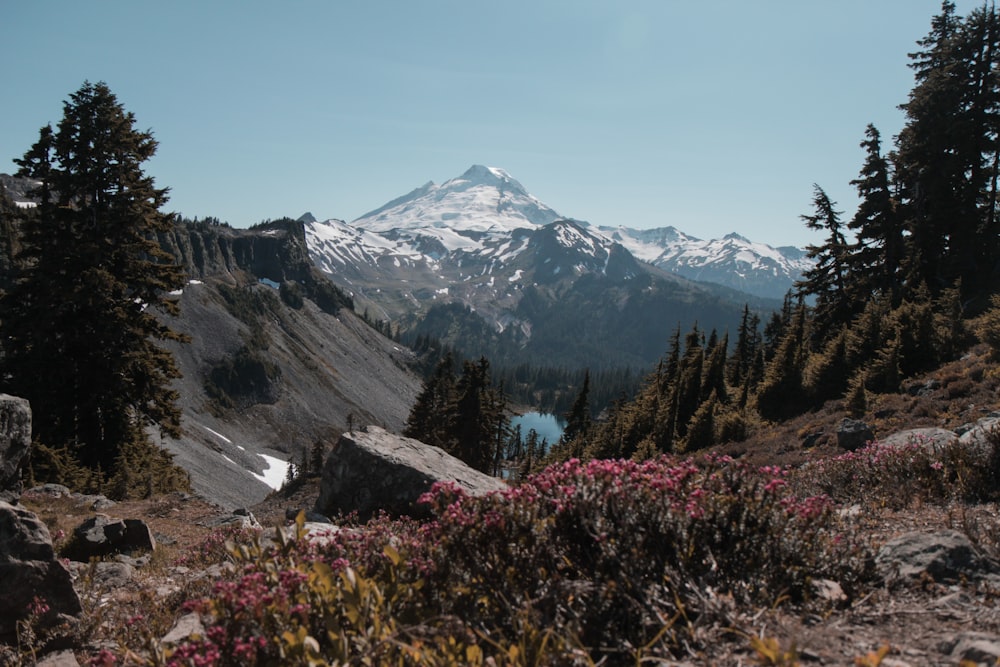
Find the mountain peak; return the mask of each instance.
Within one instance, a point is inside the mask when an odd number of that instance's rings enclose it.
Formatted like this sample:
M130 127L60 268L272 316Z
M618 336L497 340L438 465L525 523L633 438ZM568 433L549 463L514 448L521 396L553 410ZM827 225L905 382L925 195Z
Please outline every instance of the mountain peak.
M443 184L441 188L466 188L480 186L494 187L502 191L513 192L527 196L528 194L524 187L505 170L501 168L474 164L459 177L450 180Z
M439 186L430 183L388 203L354 221L355 226L377 233L405 231L407 235L418 235L435 238L449 251L461 249L467 251L479 248L484 235L507 235L515 229L536 228L559 218L559 214L531 195L503 169L476 164L469 168L460 176L451 179Z

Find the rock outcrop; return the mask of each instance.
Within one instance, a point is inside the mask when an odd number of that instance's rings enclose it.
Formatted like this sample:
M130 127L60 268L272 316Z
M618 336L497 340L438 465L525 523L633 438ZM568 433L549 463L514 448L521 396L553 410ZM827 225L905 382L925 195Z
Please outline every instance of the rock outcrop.
M874 435L869 425L862 421L853 419L846 418L841 421L836 432L837 442L840 447L849 451L853 451L865 446L869 442L874 440Z
M156 547L156 541L149 527L144 521L136 519L113 519L106 515L99 514L83 522L75 529L70 554L73 559L86 562L93 558L101 558L115 554L130 554L142 551L153 551Z
M394 435L376 426L370 426L342 435L325 460L319 496L314 510L327 516L357 512L363 520L382 510L394 515L423 516L428 511L417 504L419 496L428 491L435 482L452 482L471 495L479 495L504 488L504 481L479 472L440 449L410 438Z
M0 499L11 500L21 492L20 470L23 462L30 448L31 438L31 410L27 400L5 394L0 394Z
M56 557L48 528L35 514L21 507L0 501L0 601L0 637L9 636L16 632L16 623L28 613L35 598L39 599L47 610L37 609L45 619L55 620L61 615L75 616L81 613L81 603L72 583L70 572Z
M964 580L989 580L991 584L1000 583L998 564L986 557L972 542L966 534L954 530L945 530L931 533L913 532L902 535L886 543L880 550L876 558L876 563L880 571L888 581L917 579L927 576L938 582L954 583Z

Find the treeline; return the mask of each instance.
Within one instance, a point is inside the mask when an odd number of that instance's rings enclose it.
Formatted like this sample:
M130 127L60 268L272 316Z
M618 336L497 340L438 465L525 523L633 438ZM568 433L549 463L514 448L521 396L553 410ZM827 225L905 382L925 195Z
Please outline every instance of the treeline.
M529 408L547 414L562 415L570 409L587 375L591 386L590 406L596 416L617 401L633 398L647 369L639 371L629 367L600 369L596 371L535 365L527 362L509 366L491 363L493 382L503 391L510 404L519 408ZM409 346L419 355L415 370L426 379L432 375L440 362L447 356L452 360L453 371L457 371L462 363L455 361L471 357L464 351L442 343L439 339L426 335L417 335ZM385 335L390 326L382 321L368 322Z

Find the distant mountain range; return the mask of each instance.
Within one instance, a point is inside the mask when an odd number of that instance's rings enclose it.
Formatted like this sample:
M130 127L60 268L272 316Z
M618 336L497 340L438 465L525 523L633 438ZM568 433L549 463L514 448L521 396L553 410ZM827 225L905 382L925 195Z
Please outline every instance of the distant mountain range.
M356 307L368 310L371 318L388 320L405 331L439 337L469 352L491 354L508 361L547 362L578 366L599 358L610 364L648 365L661 354L672 329L698 321L702 328L735 329L735 322L745 302L763 310L771 309L809 265L801 249L769 247L733 234L720 240L702 241L670 227L650 230L602 227L566 218L533 196L503 169L475 165L458 177L439 185L428 183L349 223L339 220L318 221L309 214L301 217L314 263L355 298Z
M597 226L564 217L531 194L503 169L476 165L440 186L431 181L349 223L334 219L318 221L309 213L299 219L310 259L332 282L351 294L356 310L371 319L385 321L408 342L423 334L443 341L470 355L482 354L505 365L525 362L572 367L650 366L662 355L675 328L689 329L696 321L702 330L734 331L745 303L764 314L780 306L780 299L809 265L801 249L773 248L732 233L723 239L703 241L670 227L646 230ZM3 176L3 185L19 207L31 206L26 180Z

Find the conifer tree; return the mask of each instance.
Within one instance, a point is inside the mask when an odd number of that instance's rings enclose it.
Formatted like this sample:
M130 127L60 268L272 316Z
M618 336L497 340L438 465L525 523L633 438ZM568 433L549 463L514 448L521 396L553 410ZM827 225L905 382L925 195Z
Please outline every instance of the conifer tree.
M685 339L685 350L681 363L673 401L675 405L675 415L674 419L675 427L674 440L681 438L686 434L688 423L701 403L702 392L701 387L704 364L704 350L702 346L702 335L696 323Z
M752 369L755 358L762 342L759 330L760 318L756 313L751 313L749 305L745 304L737 335L737 339L732 355L727 359L726 378L731 386L740 386Z
M835 210L835 205L819 185L814 185L814 213L801 216L808 228L827 232L827 237L822 245L810 245L807 249L807 256L815 261L814 266L803 273L803 278L795 284L800 294L814 296L816 300L813 315L815 325L814 330L820 337L848 322L853 314L853 306L848 288L848 259L850 248L844 234L839 211Z
M897 303L902 290L902 277L900 271L904 256L905 248L902 219L899 212L897 199L893 193L892 177L889 160L881 153L881 135L874 125L869 124L866 129L866 139L860 144L866 153L866 158L858 178L850 182L857 190L861 202L848 227L856 233L857 241L849 260L855 290L853 314L857 314L865 301L874 294L887 294L892 303Z
M454 399L455 376L454 371L454 360L449 350L439 361L430 377L425 380L408 417L403 433L407 437L413 438L430 445L447 449L450 440L451 410Z
M807 314L804 302L800 299L791 323L787 328L774 357L768 364L757 395L757 410L764 419L776 421L797 415L806 408L803 378L803 372L806 355Z
M184 285L184 273L158 245L155 234L172 229L172 217L159 211L168 197L141 168L158 146L149 131L136 130L134 115L126 111L106 85L87 82L64 103L64 116L54 131L50 124L41 129L38 141L18 160L19 174L39 181L37 211L24 222L22 269L14 286L2 301L3 367L6 390L26 397L32 404L34 436L92 468L112 469L127 447L135 445L150 447L143 429L154 423L166 434L179 435L180 414L170 382L180 376L172 356L158 342L183 338L164 324L159 313L176 314L177 304L168 294Z
M709 396L714 393L717 401L722 404L728 403L729 397L725 375L728 347L728 334L725 334L721 339L707 346L707 358L705 362L701 391L701 401L707 401Z
M590 377L589 369L584 374L583 382L571 409L565 416L566 424L561 439L564 443L586 435L590 428L591 420L589 403Z

